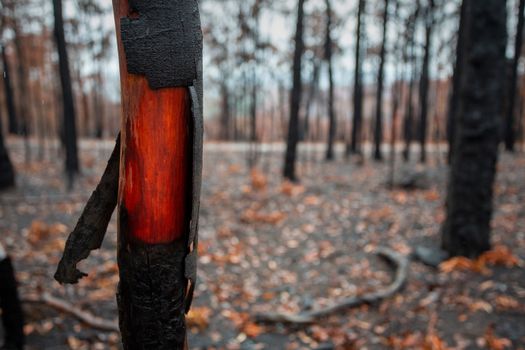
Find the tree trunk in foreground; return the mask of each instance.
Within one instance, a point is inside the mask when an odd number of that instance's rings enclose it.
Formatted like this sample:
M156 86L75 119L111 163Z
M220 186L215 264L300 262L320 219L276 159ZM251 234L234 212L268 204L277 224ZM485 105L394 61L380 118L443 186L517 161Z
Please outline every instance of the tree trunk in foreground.
M354 81L353 102L353 113L352 126L351 139L346 149L346 155L348 156L352 153L356 154L361 154L361 143L362 123L363 101L362 70L362 49L361 49L363 37L363 23L366 0L359 0L357 17L355 63Z
M75 112L68 57L65 38L62 8L62 0L53 0L53 4L55 20L55 24L54 33L58 51L60 76L62 89L63 109L63 135L66 154L65 169L68 176L69 186L71 186L75 174L79 172L79 167L77 143L76 122Z
M305 0L298 0L298 9L296 30L295 39L295 49L293 67L293 84L290 102L290 118L288 126L287 148L286 149L283 173L284 177L291 181L295 181L297 180L295 168L297 148L299 137L299 114L302 90L302 81L301 77L302 67L302 57L304 49L303 35L304 23L304 4Z
M197 0L188 0L181 2L143 2L135 0L113 0L119 49L122 99L122 116L120 174L118 205L118 257L120 276L118 299L121 331L124 349L182 349L186 347L185 313L189 308L195 281L197 232L202 156L202 35Z
M520 0L519 4L518 21L515 42L515 47L514 56L512 62L511 73L510 88L508 97L509 99L505 119L505 123L504 138L506 150L512 152L514 151L516 135L516 124L515 122L518 109L518 103L516 103L518 86L518 66L522 51L524 23L525 0Z
M384 75L384 67L386 54L387 32L388 28L389 0L385 0L384 2L383 25L382 42L380 54L380 58L377 82L376 105L376 113L374 135L374 159L380 162L383 158L381 147L383 139L383 97Z
M460 255L474 258L490 248L490 226L492 211L493 186L496 172L499 139L499 131L502 109L502 90L504 79L506 36L506 3L500 0L465 0L466 30L464 58L461 63L464 74L460 90L461 96L447 198L447 217L443 227L442 238L442 248L452 256Z

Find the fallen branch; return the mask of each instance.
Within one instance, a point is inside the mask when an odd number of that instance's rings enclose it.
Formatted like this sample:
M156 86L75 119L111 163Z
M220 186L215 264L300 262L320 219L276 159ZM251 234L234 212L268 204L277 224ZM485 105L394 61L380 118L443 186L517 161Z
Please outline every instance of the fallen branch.
M42 304L51 307L60 312L73 316L86 325L101 331L119 332L118 322L104 319L95 316L90 313L81 310L61 299L55 297L47 293L44 293L38 296L26 296L22 298L22 302L33 304Z
M342 310L359 306L365 304L370 304L375 303L390 297L399 291L406 282L408 274L409 261L406 257L387 248L378 248L375 252L378 256L384 259L391 264L395 266L396 269L394 281L386 288L378 291L358 296L347 298L339 302L327 307L315 310L305 312L301 312L297 314L279 313L274 312L255 314L255 321L263 323L281 323L304 324L309 324L314 323L317 319L331 315Z

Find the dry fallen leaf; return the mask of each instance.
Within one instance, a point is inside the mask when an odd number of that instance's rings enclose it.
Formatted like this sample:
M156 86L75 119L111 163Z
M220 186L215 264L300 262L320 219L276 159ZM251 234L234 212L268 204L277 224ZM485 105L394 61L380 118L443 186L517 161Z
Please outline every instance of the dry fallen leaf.
M201 331L207 328L209 324L209 319L212 312L211 308L205 307L193 307L190 311L186 317L188 327L193 327L198 329Z
M512 342L508 339L504 338L498 338L494 333L494 326L492 325L487 328L487 329L485 333L484 338L486 342L489 349L492 350L503 350L512 346Z

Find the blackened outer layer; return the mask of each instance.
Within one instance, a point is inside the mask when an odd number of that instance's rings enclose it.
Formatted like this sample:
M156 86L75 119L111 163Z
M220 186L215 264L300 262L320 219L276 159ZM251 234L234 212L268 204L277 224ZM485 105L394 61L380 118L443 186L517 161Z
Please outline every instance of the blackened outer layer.
M201 49L197 43L200 36L200 25L197 0L130 0L129 4L134 18L121 18L121 35L127 62L128 72L132 74L145 74L152 89L180 86L191 86L198 76L197 67Z
M91 251L100 248L113 212L117 204L120 150L120 133L117 138L116 144L103 175L95 190L90 197L79 219L75 228L70 234L67 240L62 259L60 261L54 277L58 282L74 284L80 279L87 275L77 269L76 265L82 260L86 259Z
M187 249L185 242L163 245L152 245L128 244L121 242L118 255L120 275L119 291L117 297L119 308L119 317L124 349L130 350L141 349L164 350L183 349L186 335L184 308L185 293L187 285L183 270L185 253ZM125 209L121 208L120 214L121 224L126 224L126 218Z

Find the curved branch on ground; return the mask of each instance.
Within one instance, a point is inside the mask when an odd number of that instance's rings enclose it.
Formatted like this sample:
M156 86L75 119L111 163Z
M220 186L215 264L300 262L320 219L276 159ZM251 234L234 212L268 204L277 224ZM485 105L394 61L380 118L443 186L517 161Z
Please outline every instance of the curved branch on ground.
M315 310L303 312L296 314L270 312L268 313L260 313L255 315L255 321L262 323L279 323L302 324L309 324L313 323L320 318L326 317L346 309L353 308L365 304L369 304L376 303L392 296L402 289L408 277L409 259L406 257L387 248L377 248L375 252L378 256L384 259L389 263L395 266L395 277L392 283L387 287L378 291L373 292L359 296L355 296L347 298L327 307Z

